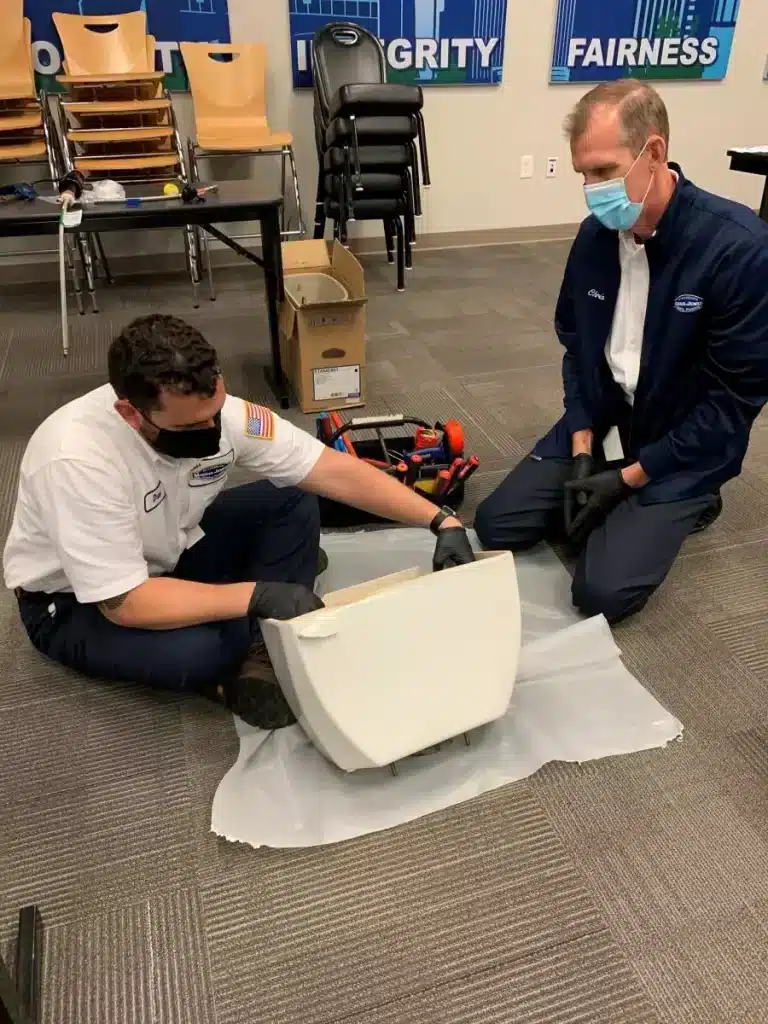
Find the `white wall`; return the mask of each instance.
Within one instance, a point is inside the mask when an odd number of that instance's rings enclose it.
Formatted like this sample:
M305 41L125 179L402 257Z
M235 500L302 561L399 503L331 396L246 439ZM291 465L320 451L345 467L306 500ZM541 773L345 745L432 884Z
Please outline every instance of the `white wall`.
M570 168L568 149L561 132L562 120L585 86L548 85L556 0L509 0L504 78L501 87L437 87L426 90L425 110L433 184L426 203L422 233L572 223L584 216L579 181ZM670 109L672 128L672 156L698 185L758 207L763 179L728 171L727 147L768 143L768 84L762 81L768 47L768 6L764 0L742 0L728 75L724 82L670 82L659 87ZM233 39L267 41L271 56L271 119L276 127L288 127L295 133L305 204L310 212L314 196L315 161L311 95L292 92L287 2L283 0L229 0ZM519 179L521 155L535 155L535 178ZM558 178L544 179L547 157L559 156Z
M568 148L560 132L563 119L585 87L547 84L557 0L534 0L538 13L533 17L531 0L509 0L504 79L500 87L437 87L426 90L425 111L433 185L425 195L421 234L574 223L582 219L584 207L579 180L570 169ZM768 49L768 6L764 0L742 0L728 76L723 82L673 82L659 86L670 110L672 125L672 155L698 185L758 207L764 179L728 171L727 147L768 143L768 83L762 80ZM294 132L306 219L311 226L314 213L316 166L311 92L293 92L287 0L228 0L233 40L267 42L270 54L270 118L273 128ZM153 232L107 240L110 254L180 250L179 232ZM191 128L189 97L175 97L182 129ZM519 177L521 155L534 155L536 176L528 181ZM546 159L554 155L560 159L557 179L544 178ZM380 235L379 224L355 224L350 227L360 233ZM0 240L0 251L25 247L24 240ZM255 172L265 174L265 161L255 161ZM246 175L242 163L232 176ZM30 240L28 245L37 248L40 242Z

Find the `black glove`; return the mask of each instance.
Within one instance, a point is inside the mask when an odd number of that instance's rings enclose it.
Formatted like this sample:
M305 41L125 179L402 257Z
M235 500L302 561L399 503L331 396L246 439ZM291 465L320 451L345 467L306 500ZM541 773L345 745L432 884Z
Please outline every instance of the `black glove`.
M273 619L286 620L324 608L324 603L312 591L303 585L278 582L264 582L255 584L249 604L247 615L252 627L258 619Z
M448 568L471 563L475 561L475 557L465 529L458 527L447 527L438 531L438 537L433 559L433 570L438 571Z
M566 534L570 535L573 522L580 507L586 505L587 497L584 492L570 490L566 487L564 491L564 513ZM578 482L592 476L594 469L594 460L591 454L581 453L573 457L571 481Z
M573 479L565 483L566 494L583 494L586 498L586 502L576 516L570 522L566 521L566 529L569 539L575 542L580 542L596 527L619 502L631 493L632 489L624 480L620 469L609 469L582 479Z

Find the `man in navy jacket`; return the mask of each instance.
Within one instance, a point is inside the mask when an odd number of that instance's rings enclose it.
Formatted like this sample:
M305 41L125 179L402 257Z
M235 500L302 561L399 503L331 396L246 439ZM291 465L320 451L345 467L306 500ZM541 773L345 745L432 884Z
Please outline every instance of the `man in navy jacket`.
M754 420L768 400L768 226L746 207L703 191L686 179L679 165L667 162L670 123L660 95L642 82L627 80L597 86L580 101L567 122L575 170L583 175L589 216L583 223L569 255L555 317L556 330L563 347L564 415L477 511L476 530L488 548L522 550L542 540L568 538L581 549L572 587L574 604L588 615L603 614L614 623L641 609L667 575L687 535L712 523L721 510L720 487L740 473Z

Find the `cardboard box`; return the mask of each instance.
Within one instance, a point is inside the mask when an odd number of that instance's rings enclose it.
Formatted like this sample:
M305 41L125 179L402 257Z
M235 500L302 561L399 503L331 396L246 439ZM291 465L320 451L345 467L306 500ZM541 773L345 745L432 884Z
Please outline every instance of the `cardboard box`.
M365 405L365 308L367 301L363 268L357 259L337 241L305 240L285 243L282 248L286 295L280 313L281 352L285 372L303 412L342 409ZM328 300L324 295L314 298L302 294L301 303L290 297L290 281L298 275L327 274L342 285L348 297Z
M264 620L260 625L281 687L303 728L325 756L345 772L389 764L502 717L507 711L515 681L521 645L521 612L514 558L510 552L479 554L475 563L435 573L414 568L324 596L326 608L289 621Z

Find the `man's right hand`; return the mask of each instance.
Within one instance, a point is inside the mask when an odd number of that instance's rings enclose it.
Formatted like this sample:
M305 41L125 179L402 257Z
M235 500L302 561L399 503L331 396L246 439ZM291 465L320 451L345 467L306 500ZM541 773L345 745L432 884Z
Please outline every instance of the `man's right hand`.
M586 503L586 497L581 491L564 488L564 513L566 534L570 536L575 518L580 507ZM574 456L571 480L577 482L591 476L594 470L594 460L591 454L583 452Z
M271 619L288 620L325 607L322 601L312 590L302 585L277 582L263 582L255 584L248 608L248 618L253 625L256 619Z

